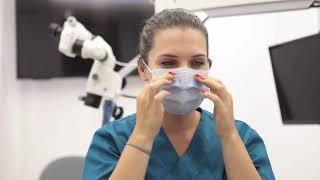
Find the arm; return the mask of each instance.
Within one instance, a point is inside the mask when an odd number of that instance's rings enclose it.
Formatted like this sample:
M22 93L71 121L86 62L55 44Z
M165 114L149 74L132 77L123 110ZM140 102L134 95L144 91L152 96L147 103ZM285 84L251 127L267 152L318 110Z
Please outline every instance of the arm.
M195 77L199 82L210 88L210 92L202 91L202 94L213 102L214 102L214 112L216 128L216 132L220 139L222 144L222 148L224 160L225 163L227 176L229 180L262 180L252 161L241 139L235 126L235 123L233 109L233 102L232 97L226 89L222 82L214 78L198 74Z
M145 153L129 146L124 146L123 150L119 150L122 144L117 133L117 127L110 123L104 127L99 129L95 134L92 141L85 159L83 170L82 180L104 180L109 179L113 180L130 179L144 179L145 177L148 162L150 157ZM140 135L134 130L129 139L128 143L134 144L144 149L151 148L153 143L150 138L146 138ZM125 131L121 131L122 134Z
M229 180L257 180L261 179L261 178L254 165L245 146L244 145L237 131L236 131L231 134L222 138L221 139L223 155L227 174Z
M149 155L143 152L136 148L127 145L124 149L118 162L110 178L109 177L110 180L127 179L144 179L150 157ZM140 147L146 150L151 151L153 143L153 139L137 133L133 132L128 142L135 145ZM130 169L130 171L127 170Z
M152 146L155 138L159 132L162 125L164 108L163 110L162 102L170 93L164 90L160 91L160 87L171 83L175 75L169 74L153 79L142 91L137 98L137 116L136 125L134 130L128 142L128 143L137 147L126 145L116 166L116 167L110 177L111 180L125 180L129 179L134 180L144 180L148 164L150 157L150 155L144 152L140 149L151 152Z
M163 110L162 101L166 96L170 95L170 93L160 89L161 86L172 83L173 75L168 74L158 78L153 79L140 93L137 98L137 106L136 121L134 129L127 143L140 147L137 148L127 145L122 149L116 128L111 123L100 129L96 132L91 143L84 163L82 180L104 180L108 179L115 180L140 180L145 178L147 166L150 158L148 154L138 149L143 149L150 152L155 138L159 132L162 125L163 117Z

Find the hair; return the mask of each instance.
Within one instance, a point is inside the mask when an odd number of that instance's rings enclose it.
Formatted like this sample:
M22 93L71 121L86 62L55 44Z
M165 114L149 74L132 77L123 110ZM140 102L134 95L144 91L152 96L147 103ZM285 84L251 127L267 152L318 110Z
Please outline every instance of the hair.
M191 12L187 10L178 8L180 9L167 9L160 12L152 16L151 18L147 20L144 26L140 35L139 49L140 59L143 59L148 65L148 57L149 53L153 46L155 36L157 32L163 30L176 27L183 28L190 28L198 30L202 32L206 39L207 49L207 55L209 47L208 38L208 32L205 26L197 16ZM211 60L208 61L211 67Z

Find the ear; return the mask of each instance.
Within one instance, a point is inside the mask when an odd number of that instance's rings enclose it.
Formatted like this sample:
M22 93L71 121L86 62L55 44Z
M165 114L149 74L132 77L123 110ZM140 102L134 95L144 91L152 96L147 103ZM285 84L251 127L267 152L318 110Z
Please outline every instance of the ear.
M209 70L211 68L212 64L212 60L209 58L208 57L209 65Z
M148 81L150 80L152 76L149 71L146 67L144 63L143 64L142 59L139 59L138 62L138 70L140 78L144 81Z

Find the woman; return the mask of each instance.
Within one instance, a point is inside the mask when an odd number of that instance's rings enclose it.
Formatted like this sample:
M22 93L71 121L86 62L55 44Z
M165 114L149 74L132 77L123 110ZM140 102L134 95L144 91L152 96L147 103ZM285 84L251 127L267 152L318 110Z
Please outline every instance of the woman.
M275 180L263 140L256 132L243 122L234 120L233 105L232 98L221 81L207 75L211 62L208 56L208 32L199 19L190 12L182 9L173 10L165 10L155 15L147 21L141 33L139 50L141 58L138 63L138 68L141 79L147 82L145 86L139 94L136 103L137 113L110 123L98 130L94 136L85 161L83 173L83 180L104 180L108 179L115 180L158 179L185 179L218 180L222 179L235 180ZM198 107L205 97L214 102L213 114Z

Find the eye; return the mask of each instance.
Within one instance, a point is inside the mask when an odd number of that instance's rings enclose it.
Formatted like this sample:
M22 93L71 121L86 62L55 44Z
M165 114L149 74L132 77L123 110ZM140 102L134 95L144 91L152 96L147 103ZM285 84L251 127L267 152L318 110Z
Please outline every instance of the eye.
M172 66L176 64L177 63L173 60L164 60L159 63L163 66Z
M205 63L205 61L201 59L197 59L196 61L195 59L192 63L193 66L201 66L205 64L204 61Z

